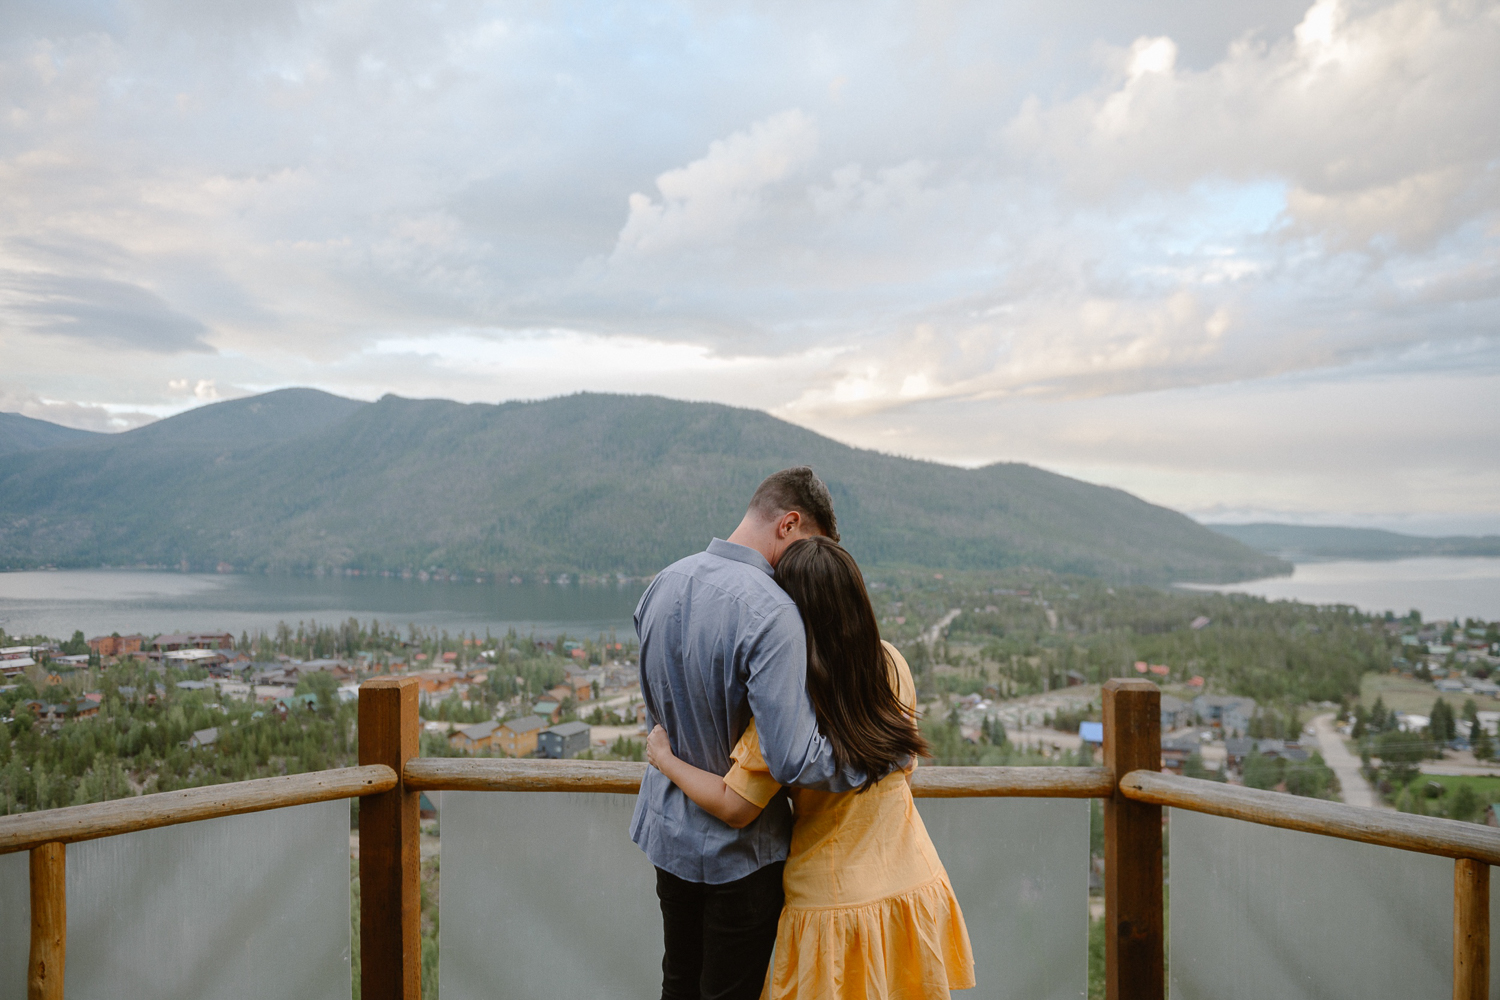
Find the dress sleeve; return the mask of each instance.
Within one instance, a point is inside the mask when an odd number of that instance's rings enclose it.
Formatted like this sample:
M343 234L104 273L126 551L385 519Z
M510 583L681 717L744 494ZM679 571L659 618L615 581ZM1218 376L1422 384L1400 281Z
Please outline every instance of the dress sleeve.
M769 774L769 769L762 755L757 727L753 718L731 754L732 767L724 779L726 785L749 802L763 808L774 798L782 786Z
M908 664L897 648L889 642L882 640L882 644L890 658L892 669L892 684L896 691L898 701L907 714L915 720L916 710L916 692L914 680ZM908 773L914 772L918 764L916 757L911 757L904 769Z

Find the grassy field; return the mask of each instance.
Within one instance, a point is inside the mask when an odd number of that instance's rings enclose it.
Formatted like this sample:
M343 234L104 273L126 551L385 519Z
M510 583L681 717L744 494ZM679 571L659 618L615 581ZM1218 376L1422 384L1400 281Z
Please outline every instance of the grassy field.
M1500 776L1469 776L1424 774L1420 777L1423 782L1435 782L1443 785L1446 789L1446 795L1452 795L1461 785L1469 785L1481 802L1500 801Z
M1399 675L1369 673L1362 678L1360 701L1367 707L1373 704L1377 697L1382 699L1387 707L1401 712L1428 715L1434 703L1440 696L1430 683ZM1456 713L1460 713L1466 700L1473 697L1480 711L1500 711L1500 699L1487 696L1475 696L1461 692L1441 694L1442 698L1450 703Z

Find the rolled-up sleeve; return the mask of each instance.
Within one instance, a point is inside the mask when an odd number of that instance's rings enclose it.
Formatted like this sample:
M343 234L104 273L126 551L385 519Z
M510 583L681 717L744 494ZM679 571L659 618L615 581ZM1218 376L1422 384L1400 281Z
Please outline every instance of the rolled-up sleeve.
M761 751L771 776L782 785L836 792L852 791L865 783L865 773L855 767L836 768L831 744L819 732L812 704L806 690L806 639L803 624L794 606L782 606L769 615L747 651L747 690L750 707L759 731Z

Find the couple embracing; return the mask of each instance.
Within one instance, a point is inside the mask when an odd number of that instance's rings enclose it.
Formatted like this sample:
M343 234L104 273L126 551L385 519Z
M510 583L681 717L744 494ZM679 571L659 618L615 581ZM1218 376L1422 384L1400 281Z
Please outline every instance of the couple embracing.
M644 593L636 613L643 694L651 723L648 767L632 821L632 837L655 865L664 932L663 1000L748 1000L753 997L904 1000L939 998L975 984L969 938L948 878L913 803L908 780L925 745L915 724L916 695L910 670L897 649L881 640L861 572L840 545L831 496L809 467L776 472L760 485L736 531L662 571Z

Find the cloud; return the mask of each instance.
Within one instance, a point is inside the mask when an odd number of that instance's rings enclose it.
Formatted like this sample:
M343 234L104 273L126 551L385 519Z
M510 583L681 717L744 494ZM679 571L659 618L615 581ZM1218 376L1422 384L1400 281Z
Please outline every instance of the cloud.
M1455 371L1500 371L1500 58L1500 7L1468 0L1392 0L943 5L621 8L606 19L576 1L538 6L276 3L184 6L175 0L103 0L95 5L19 4L0 28L0 332L6 377L37 399L157 414L246 391L303 383L372 399L386 392L497 400L587 389L654 392L761 407L824 430L965 462L1021 456L1124 482L1160 500L1253 506L1261 489L1281 508L1320 503L1328 483L1277 486L1273 465L1337 467L1349 449L1380 465L1379 448L1309 431L1306 412L1269 402L1257 417L1280 447L1265 463L1242 448L1203 487L1144 448L1118 448L1114 466L1047 429L1156 420L1142 400L1193 399L1167 449L1214 456L1223 413L1244 419L1240 390L1307 377L1332 384L1390 377L1437 387ZM1439 407L1421 434L1495 449L1500 430ZM1360 403L1368 443L1404 437L1407 413ZM1456 499L1487 488L1449 462L1429 475Z
M1032 99L1006 130L1016 152L1049 164L1081 195L1119 197L1134 184L1178 185L1211 172L1243 180L1277 175L1291 182L1290 219L1337 247L1369 245L1383 240L1402 250L1424 250L1480 213L1500 208L1500 188L1492 165L1500 152L1500 136L1490 124L1500 99L1500 78L1488 69L1500 61L1500 8L1487 4L1407 0L1353 10L1342 0L1316 0L1290 37L1270 42L1249 37L1233 44L1223 60L1202 71L1177 69L1171 38L1142 38L1116 57L1118 81L1055 105Z
M213 350L202 338L208 331L204 324L171 308L161 297L134 284L103 278L0 271L0 315L19 328L35 334L65 336L87 342L103 343L157 353Z
M723 245L734 237L738 229L761 209L763 193L808 162L816 152L818 135L814 122L797 108L770 117L724 139L711 142L707 155L683 167L664 172L655 179L661 200L657 201L640 192L629 195L629 215L618 239L615 258Z
M44 398L17 384L0 383L0 412L11 412L77 429L101 432L115 432L132 429L157 420L161 414L116 408L98 404Z

